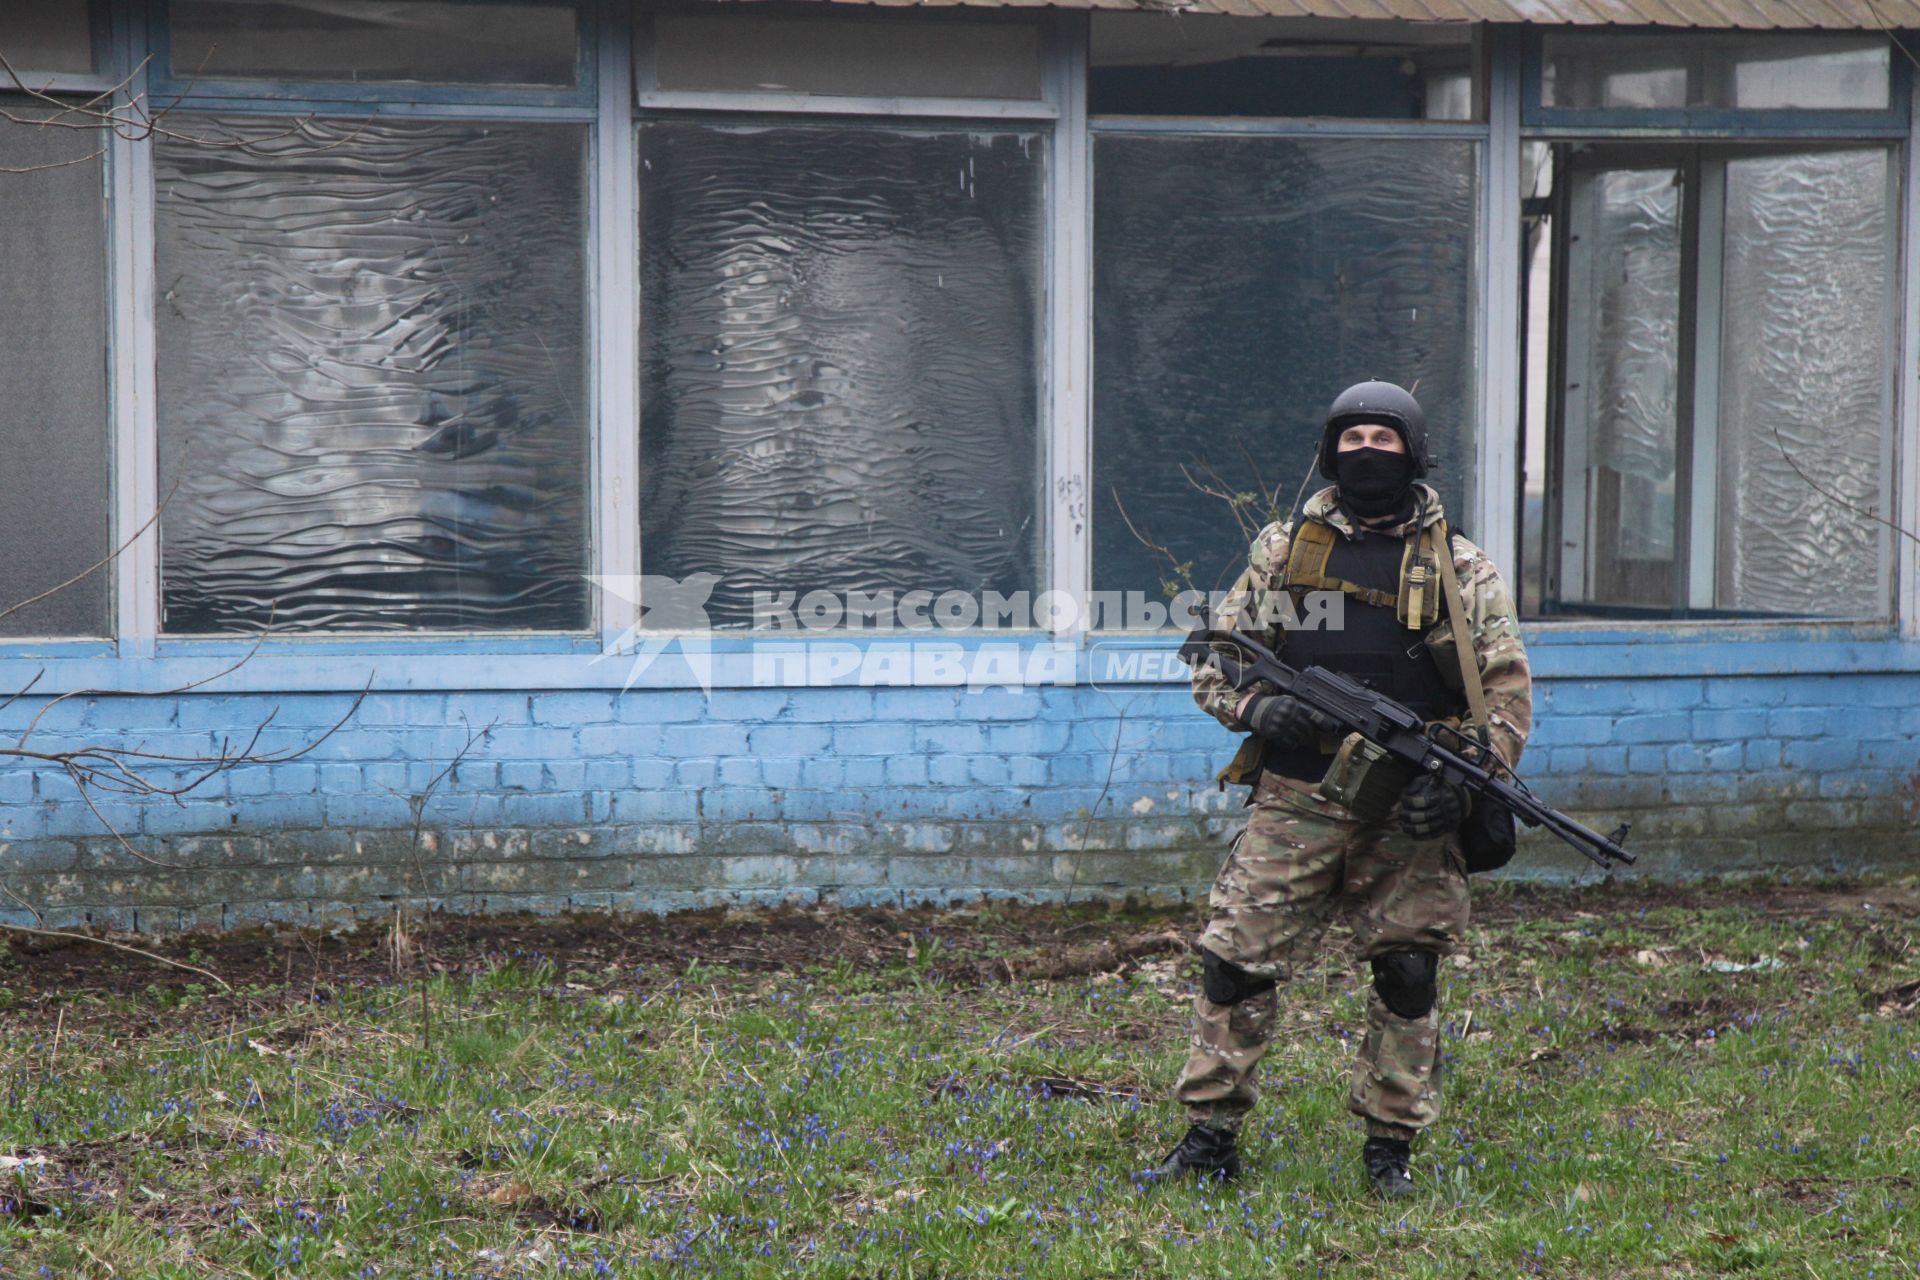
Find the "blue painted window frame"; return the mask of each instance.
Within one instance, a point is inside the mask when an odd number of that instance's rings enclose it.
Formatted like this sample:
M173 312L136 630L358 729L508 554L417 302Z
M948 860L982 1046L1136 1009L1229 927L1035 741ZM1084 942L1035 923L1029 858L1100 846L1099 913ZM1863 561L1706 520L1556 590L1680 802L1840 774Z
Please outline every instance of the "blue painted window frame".
M153 0L148 12L148 37L152 60L151 89L154 99L190 107L222 105L232 99L300 104L363 104L391 111L395 106L480 108L490 114L515 114L526 108L570 108L591 113L596 101L597 4L590 0L517 0L521 3L573 10L576 16L575 84L569 88L498 85L456 85L407 82L351 83L284 79L178 78L171 73L171 0Z
M1886 33L1893 46L1889 72L1889 106L1878 110L1759 109L1703 109L1657 110L1547 107L1543 102L1544 48L1547 29L1528 30L1522 74L1522 128L1527 137L1630 137L1680 134L1695 138L1905 138L1908 132L1909 104L1913 78L1911 56L1892 32ZM1607 26L1607 35L1674 35L1672 29L1649 26ZM1688 32L1684 35L1711 38L1720 32ZM1780 32L1784 36L1805 36L1805 31ZM1753 31L1724 33L1752 37Z

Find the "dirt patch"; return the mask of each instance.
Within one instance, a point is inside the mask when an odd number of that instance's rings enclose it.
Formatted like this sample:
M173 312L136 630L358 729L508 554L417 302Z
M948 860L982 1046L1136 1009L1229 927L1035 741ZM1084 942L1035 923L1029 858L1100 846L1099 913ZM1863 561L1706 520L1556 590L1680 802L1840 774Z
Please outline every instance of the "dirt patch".
M1920 979L1866 994L1862 1001L1869 1011L1885 1016L1911 1014L1920 1009Z
M1698 1000L1674 1000L1663 1003L1657 1011L1659 1017L1671 1024L1717 1026L1730 1022L1740 1006L1730 999L1716 996Z
M1118 910L1098 905L1072 909L1015 907L976 912L935 909L716 909L665 916L440 917L410 927L417 965L454 976L480 974L510 960L531 970L548 961L558 981L577 971L582 978L646 968L679 975L695 963L746 972L788 971L843 963L871 969L910 965L950 980L972 982L1057 978L1112 971L1149 956L1184 951L1194 926L1190 910ZM227 935L120 938L142 949L207 970L235 985L284 986L316 1005L331 1004L336 988L392 979L386 924L371 923L350 930L266 929ZM212 1005L231 1000L200 975L87 941L15 934L0 962L0 982L20 1001L73 999L83 994L204 993Z
M554 1230L571 1233L598 1233L604 1224L599 1211L584 1203L563 1201L535 1192L528 1184L509 1177L488 1186L475 1187L479 1194L472 1204L481 1213L505 1213L524 1226L537 1230ZM611 1184L611 1179L602 1178L584 1185L577 1192L583 1198Z
M1059 980L1103 974L1136 972L1141 961L1155 957L1188 955L1194 948L1189 935L1163 929L1056 950L1042 950L1034 954L939 967L943 977L986 983L1001 979Z
M970 1080L958 1075L949 1075L931 1083L927 1088L932 1099L953 1098L965 1101L1011 1091L1041 1100L1072 1100L1098 1102L1140 1102L1146 1098L1146 1090L1136 1084L1096 1082L1056 1075L1024 1076L996 1073L985 1080Z
M1882 1177L1855 1179L1808 1177L1794 1177L1766 1180L1761 1186L1788 1201L1807 1207L1828 1207L1840 1200L1866 1194L1900 1194L1911 1190L1915 1184L1914 1179L1905 1175L1887 1175Z
M954 984L1063 980L1119 972L1189 952L1200 923L1200 908L1144 908L1090 902L1072 907L856 908L712 909L664 916L438 917L413 925L414 972L477 975L510 960L530 969L550 962L554 981L592 988L631 983L640 969L664 981L696 964L754 973L852 965L864 969L910 966ZM1801 885L1734 881L1693 884L1606 883L1574 889L1526 885L1489 887L1475 896L1476 925L1493 929L1522 920L1605 919L1657 908L1732 909L1773 918L1902 920L1920 914L1920 892L1903 882ZM386 923L370 922L352 930L260 929L228 934L124 939L137 947L210 971L233 985L284 988L316 1006L331 1004L336 989L393 979ZM247 1011L248 999L219 992L203 976L85 941L7 933L0 982L21 1005L76 1005L91 995L186 994L205 999L209 1018ZM1683 1009L1676 1003L1664 1017L1722 1017L1731 1010ZM1331 965L1347 944L1337 930L1322 948ZM1555 950L1569 944L1550 937L1529 942Z
M1908 882L1882 883L1848 880L1795 883L1745 879L1669 882L1620 879L1574 888L1526 884L1504 884L1476 893L1473 906L1476 923L1499 924L1517 921L1573 917L1577 911L1619 916L1660 909L1703 910L1737 909L1761 918L1823 920L1838 918L1912 920L1920 917L1920 889Z
M148 1134L128 1134L101 1140L32 1146L21 1151L7 1194L31 1216L38 1209L70 1215L113 1210L140 1220L178 1228L210 1224L248 1213L248 1206L260 1203L256 1189L210 1185L205 1173L213 1153L222 1146L251 1143L274 1149L272 1139L235 1122L221 1126L197 1125L189 1134L172 1140ZM175 1181L192 1186L192 1191L174 1191Z

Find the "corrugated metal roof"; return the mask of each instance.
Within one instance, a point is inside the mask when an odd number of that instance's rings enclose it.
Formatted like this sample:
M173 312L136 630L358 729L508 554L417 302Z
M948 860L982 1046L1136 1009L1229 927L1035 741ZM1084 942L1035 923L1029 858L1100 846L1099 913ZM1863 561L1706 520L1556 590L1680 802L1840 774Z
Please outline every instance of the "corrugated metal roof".
M1881 30L1920 29L1920 0L829 0L833 3L910 7L1060 8L1275 17L1316 17L1346 19L1402 19L1427 22L1494 22L1589 26L1612 25L1651 25L1691 28Z

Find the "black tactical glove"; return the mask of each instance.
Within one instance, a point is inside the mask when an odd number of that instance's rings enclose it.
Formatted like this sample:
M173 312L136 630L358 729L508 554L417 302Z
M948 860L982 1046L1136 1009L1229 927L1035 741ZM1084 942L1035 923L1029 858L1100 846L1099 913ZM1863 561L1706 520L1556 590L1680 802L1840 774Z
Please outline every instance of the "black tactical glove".
M1261 694L1256 696L1247 707L1244 719L1254 733L1284 748L1305 748L1317 746L1321 737L1335 731L1339 726L1331 718L1288 695Z
M1429 839L1446 835L1459 827L1468 813L1470 794L1464 785L1446 783L1434 775L1423 773L1408 783L1397 802L1396 812L1399 828L1408 835L1420 839Z

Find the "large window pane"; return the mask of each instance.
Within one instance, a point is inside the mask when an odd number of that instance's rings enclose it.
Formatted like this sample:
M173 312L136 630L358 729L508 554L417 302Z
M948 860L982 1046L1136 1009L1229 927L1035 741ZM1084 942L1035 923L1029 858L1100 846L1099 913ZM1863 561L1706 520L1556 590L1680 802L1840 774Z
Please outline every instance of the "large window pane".
M1468 120L1476 118L1475 45L1471 27L1403 24L1383 34L1378 23L1165 13L1093 13L1088 107L1094 114L1374 118L1414 120Z
M1734 159L1726 167L1720 392L1720 470L1718 604L1734 609L1868 616L1887 611L1885 531L1861 512L1889 512L1889 307L1894 269L1886 150L1877 149Z
M1666 608L1674 603L1676 584L1677 455L1681 361L1681 172L1670 165L1647 168L1579 171L1572 176L1569 227L1581 276L1571 280L1565 321L1570 375L1566 397L1568 486L1561 534L1563 548L1584 548L1584 555L1567 557L1567 597Z
M106 270L105 211L99 138L88 132L0 119L0 344L0 542L0 612L82 573L109 552ZM53 596L0 618L0 636L106 634L112 568L104 568ZM25 122L46 117L47 107L0 96L0 108Z
M1157 591L1187 563L1195 586L1223 588L1243 563L1248 541L1225 501L1200 491L1202 485L1231 495L1263 492L1289 504L1313 459L1326 407L1344 386L1376 376L1411 387L1427 412L1437 464L1432 479L1461 523L1471 494L1477 144L1463 141L1100 136L1095 147L1094 581L1096 589Z
M1029 22L959 21L931 13L873 17L812 13L801 16L770 16L749 12L656 14L651 23L653 86L664 91L760 92L844 96L984 98L1034 100L1042 96L1042 44L1040 27Z
M334 82L406 82L570 87L577 79L578 23L574 6L508 0L235 0L171 0L171 72L176 79L231 78Z
M1663 32L1656 35L1563 32L1543 36L1541 103L1550 108L1621 110L1747 109L1833 109L1884 110L1889 106L1891 41L1886 35L1686 33Z
M160 492L174 491L162 521L166 627L175 632L231 631L264 625L300 630L577 628L586 625L586 386L584 363L584 128L578 126L176 117L175 132L246 144L215 147L164 139L157 143Z
M707 610L720 627L750 623L754 592L1025 590L1036 586L1044 139L1039 133L887 127L768 127L668 121L642 126L643 565L650 575L720 574Z

